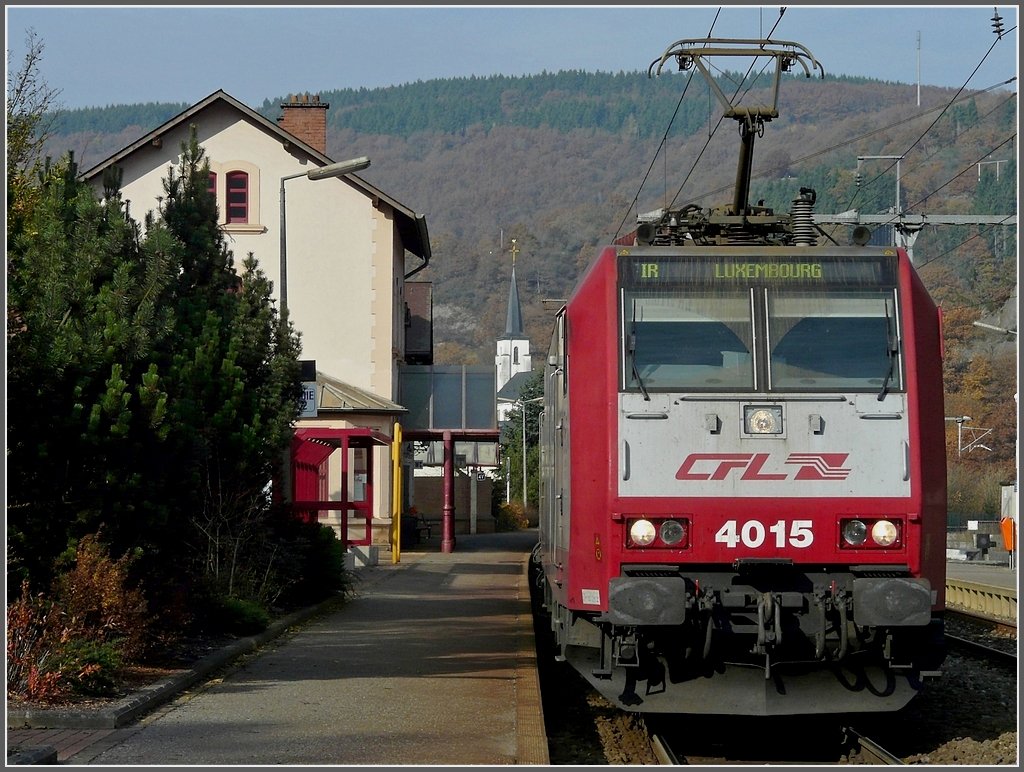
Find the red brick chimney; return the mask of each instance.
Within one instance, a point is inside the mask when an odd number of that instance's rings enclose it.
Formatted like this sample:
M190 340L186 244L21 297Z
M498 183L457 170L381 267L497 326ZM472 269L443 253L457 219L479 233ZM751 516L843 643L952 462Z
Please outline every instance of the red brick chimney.
M289 102L281 105L282 115L277 119L281 128L289 132L321 153L326 154L327 140L326 114L330 104L320 102L319 94L311 97L309 93L299 95L290 95Z

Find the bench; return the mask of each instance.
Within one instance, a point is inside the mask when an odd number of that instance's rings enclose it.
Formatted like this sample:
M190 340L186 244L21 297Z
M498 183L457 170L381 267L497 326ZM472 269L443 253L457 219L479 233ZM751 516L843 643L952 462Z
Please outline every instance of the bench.
M401 524L402 546L411 546L419 543L424 537L428 539L431 537L432 529L432 522L421 516L413 514L405 514L401 516Z
M431 538L432 522L421 516L416 515L410 517L413 520L415 531L421 539L424 533L427 539Z

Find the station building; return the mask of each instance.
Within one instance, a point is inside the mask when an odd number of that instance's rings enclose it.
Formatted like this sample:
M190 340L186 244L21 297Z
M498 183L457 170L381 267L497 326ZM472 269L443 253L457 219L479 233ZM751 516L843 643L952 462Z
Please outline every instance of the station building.
M444 430L466 430L465 420L453 426L433 424L432 326L429 283L413 279L430 261L431 249L425 217L353 173L322 174L346 165L327 156L327 103L309 94L289 97L275 123L220 89L84 172L83 177L102 195L104 171L116 165L122 172L122 194L137 221L158 208L168 171L176 167L193 127L210 163L210 188L217 197L220 224L237 264L251 251L273 286L278 309L285 307L301 337L307 405L298 421L280 492L298 511L332 526L347 544L388 547L393 544L393 516L410 505L394 478L409 474L414 461L395 444L403 423L410 420L409 400L422 416L412 416L413 426L444 442ZM403 369L428 368L427 391L411 388L402 394ZM489 414L486 407L477 409L480 431L494 429L492 375Z

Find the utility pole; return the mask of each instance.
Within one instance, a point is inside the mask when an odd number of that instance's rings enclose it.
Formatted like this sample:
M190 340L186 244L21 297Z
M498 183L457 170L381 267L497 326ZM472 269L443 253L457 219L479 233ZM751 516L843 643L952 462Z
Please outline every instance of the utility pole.
M920 107L921 103L921 33L919 29L917 33L917 107Z

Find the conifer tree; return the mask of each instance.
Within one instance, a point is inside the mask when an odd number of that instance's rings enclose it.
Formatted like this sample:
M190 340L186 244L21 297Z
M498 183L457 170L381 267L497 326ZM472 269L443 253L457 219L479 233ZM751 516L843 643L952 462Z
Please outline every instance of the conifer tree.
M176 456L183 461L178 480L165 480L167 497L177 499L181 519L177 545L167 544L166 558L185 561L222 591L233 592L239 564L256 535L266 526L269 504L266 491L290 439L290 427L297 414L300 385L298 365L299 339L288 321L280 319L272 303L270 285L251 254L244 262L242 276L237 275L223 233L217 226L216 202L208 189L209 165L193 127L183 147L179 167L169 172L158 220L148 224L155 229L165 228L180 246L180 272L175 290L176 327L173 348L169 350L169 414L174 429L172 442Z
M78 180L74 160L70 156L54 167L44 169L16 233L8 235L8 455L8 580L32 577L45 588L60 554L72 550L77 539L106 525L109 537L118 539L118 524L129 524L136 532L153 510L144 505L147 495L141 460L151 456L165 439L167 399L153 353L170 331L170 312L165 302L172 275L172 264L159 249L141 247L136 226L126 218L122 201L116 196L99 203L88 186Z
M270 284L250 254L237 276L207 184L209 168L193 131L178 165L165 180L166 197L157 217L147 217L145 238L125 210L116 170L105 177L102 202L78 175L72 157L43 171L27 207L23 198L8 205L20 207L17 231L8 230L8 393L10 406L8 428L8 587L18 588L23 577L44 590L72 556L78 539L99 532L115 558L133 550L153 608L162 606L171 592L195 590L195 576L211 579L216 589L232 592L243 579L236 566L248 564L250 547L266 538L270 522L269 484L289 443L299 395L299 337L272 305Z

